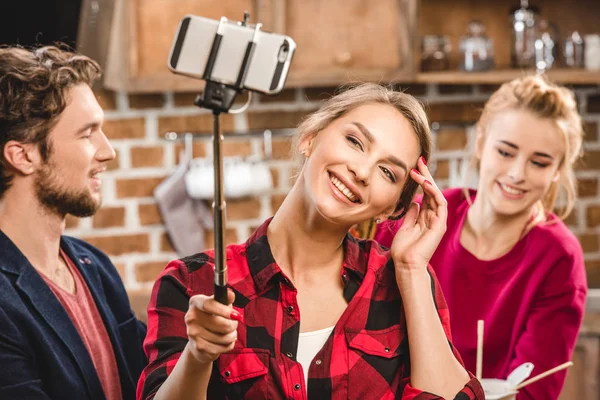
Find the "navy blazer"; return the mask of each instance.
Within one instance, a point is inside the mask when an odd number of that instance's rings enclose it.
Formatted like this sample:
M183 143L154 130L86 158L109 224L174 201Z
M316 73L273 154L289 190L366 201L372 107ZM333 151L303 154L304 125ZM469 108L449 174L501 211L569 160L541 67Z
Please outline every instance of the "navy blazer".
M84 343L66 311L42 278L21 252L5 234L0 231L0 371L0 399L99 399L106 399L93 363ZM137 319L131 310L127 294L117 271L107 256L96 248L78 239L62 236L60 245L80 271L94 299L113 346L122 389L123 399L134 399L137 381L147 361L142 349L142 343L146 333L146 326Z

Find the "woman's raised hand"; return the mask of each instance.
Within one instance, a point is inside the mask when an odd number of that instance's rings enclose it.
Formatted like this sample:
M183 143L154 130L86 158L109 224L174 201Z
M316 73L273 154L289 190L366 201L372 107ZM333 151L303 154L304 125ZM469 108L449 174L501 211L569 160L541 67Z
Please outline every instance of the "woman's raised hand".
M237 338L237 331L238 321L241 320L241 316L232 306L235 296L231 290L228 290L228 305L222 304L215 300L213 296L197 295L190 298L189 304L189 308L185 316L185 323L189 340L188 345L193 356L201 363L208 363L212 362L218 358L220 354L227 352L233 349Z
M404 217L402 225L396 234L391 246L391 255L395 263L397 275L399 273L425 269L446 230L447 212L447 202L442 193L435 183L422 157L417 162L418 171L412 168L409 176L421 186L424 194L422 205L413 202Z

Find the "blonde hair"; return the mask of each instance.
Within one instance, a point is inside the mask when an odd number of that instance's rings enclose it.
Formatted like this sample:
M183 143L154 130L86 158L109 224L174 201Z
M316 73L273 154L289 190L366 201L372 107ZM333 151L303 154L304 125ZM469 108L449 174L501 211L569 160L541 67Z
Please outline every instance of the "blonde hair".
M297 132L292 146L296 158L303 160L299 155L299 144L306 139L316 135L334 121L353 109L365 104L372 103L386 104L392 106L408 120L417 136L421 150L420 154L427 161L430 156L432 139L427 116L420 102L412 96L375 83L364 83L356 85L340 87L334 96L325 101L318 110L304 118L297 128ZM408 209L411 203L418 186L416 182L409 178L402 191L395 212L402 211L399 215L390 218L401 218Z
M574 164L582 155L583 128L581 118L578 112L575 97L572 91L564 87L552 83L540 75L531 75L511 81L502 85L489 99L485 105L481 116L476 126L478 134L482 134L485 141L490 123L498 113L507 110L523 110L531 112L537 117L552 120L563 137L565 145L565 157L560 161L559 168L560 177L558 181L553 182L543 198L538 203L538 214L533 218L538 222L545 219L546 214L553 210L558 196L562 189L566 196L566 204L561 209L560 218L565 219L571 212L577 197L576 182L573 169ZM474 155L470 162L470 167L479 168L479 162Z

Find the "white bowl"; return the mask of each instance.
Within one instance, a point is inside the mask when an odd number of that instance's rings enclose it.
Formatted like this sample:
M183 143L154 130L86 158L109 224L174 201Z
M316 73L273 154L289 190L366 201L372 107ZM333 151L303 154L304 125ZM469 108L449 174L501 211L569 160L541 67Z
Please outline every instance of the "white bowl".
M510 387L510 385L508 381L500 379L481 379L481 383L485 392L485 396L487 400L512 400L516 399L516 395L517 391Z

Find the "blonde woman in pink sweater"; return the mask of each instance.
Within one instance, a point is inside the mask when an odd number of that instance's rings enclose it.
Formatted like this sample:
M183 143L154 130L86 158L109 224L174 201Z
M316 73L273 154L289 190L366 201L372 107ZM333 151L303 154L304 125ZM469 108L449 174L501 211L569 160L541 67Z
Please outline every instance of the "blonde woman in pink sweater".
M532 376L570 360L582 321L587 287L583 255L579 242L562 221L572 211L576 196L576 183L572 167L580 155L583 134L581 120L572 91L550 83L538 76L531 76L505 83L490 98L477 125L477 139L471 165L479 172L478 190L450 189L443 192L449 206L447 230L431 261L449 306L453 341L468 369L475 371L477 319L485 320L483 378L505 378L515 368L526 361L535 364ZM567 372L562 371L523 388L517 396L518 400L541 400L558 398ZM388 221L379 225L374 239L389 247L400 224L396 221ZM562 190L565 200L558 216L553 213L558 195Z

